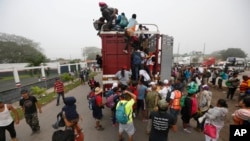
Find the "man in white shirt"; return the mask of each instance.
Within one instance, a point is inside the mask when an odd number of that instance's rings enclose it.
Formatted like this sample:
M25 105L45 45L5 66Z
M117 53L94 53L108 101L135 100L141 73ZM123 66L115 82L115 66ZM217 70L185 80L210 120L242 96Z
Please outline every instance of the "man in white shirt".
M141 81L144 85L148 87L149 85L148 84L150 83L151 79L149 75L146 70L142 69L140 70L139 71L139 81Z
M166 99L168 91L169 91L169 87L168 84L169 82L166 78L164 81L160 83L160 87L159 94L161 98L162 99Z

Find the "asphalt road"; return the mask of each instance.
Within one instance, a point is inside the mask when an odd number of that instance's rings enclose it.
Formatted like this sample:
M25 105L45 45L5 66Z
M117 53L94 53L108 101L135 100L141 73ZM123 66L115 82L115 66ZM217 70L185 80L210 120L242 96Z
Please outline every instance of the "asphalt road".
M103 110L104 116L103 120L101 122L105 129L104 131L97 131L94 126L95 126L95 121L92 117L92 111L89 110L87 101L86 96L89 91L89 87L86 85L82 85L68 92L65 96L74 96L77 100L77 110L82 117L83 117L83 121L80 122L80 124L83 129L85 137L85 141L118 141L118 137L117 135L118 131L118 127L113 127L111 121L110 116L111 114L110 109L106 108ZM55 106L56 102L55 100L50 103L42 107L43 113L39 114L40 125L41 127L41 132L38 134L31 135L31 130L29 126L25 122L25 120L21 120L19 124L15 126L17 133L17 137L18 141L51 141L52 137L52 134L55 130L50 126L55 122L57 113L58 113L64 105ZM178 131L174 133L174 132L170 131L169 136L169 141L204 141L204 135L201 133L191 129L192 133L190 134L183 132L182 127L181 121L182 120L178 119ZM134 121L136 129L136 132L134 136L134 141L147 141L148 137L145 132L147 123L141 121L139 117L135 117ZM101 80L101 75L97 75L95 79L99 81ZM192 119L190 124L195 127L196 123ZM10 140L9 134L6 133L8 141ZM127 135L124 133L125 140L127 139ZM15 105L17 104L12 104Z

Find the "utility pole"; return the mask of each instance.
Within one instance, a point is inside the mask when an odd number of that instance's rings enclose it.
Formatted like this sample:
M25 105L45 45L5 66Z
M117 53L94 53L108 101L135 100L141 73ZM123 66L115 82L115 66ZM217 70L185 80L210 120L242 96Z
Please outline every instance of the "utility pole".
M205 44L204 42L203 53L203 62L205 58Z
M179 51L180 43L178 43L177 56L177 64L179 61Z

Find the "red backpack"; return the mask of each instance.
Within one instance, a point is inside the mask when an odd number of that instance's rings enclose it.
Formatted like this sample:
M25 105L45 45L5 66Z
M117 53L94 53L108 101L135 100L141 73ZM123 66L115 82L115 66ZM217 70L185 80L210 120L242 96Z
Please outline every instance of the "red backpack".
M191 115L194 115L197 111L198 107L197 106L197 102L196 97L191 97L192 103Z

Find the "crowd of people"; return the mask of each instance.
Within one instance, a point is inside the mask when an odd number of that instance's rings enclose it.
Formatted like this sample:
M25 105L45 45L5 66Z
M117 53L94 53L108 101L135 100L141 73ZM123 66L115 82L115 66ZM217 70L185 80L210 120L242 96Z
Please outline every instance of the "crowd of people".
M130 70L129 72L125 66L115 74L119 82L113 84L110 90L104 92L100 84L92 77L88 82L90 89L96 97L96 107L92 110L95 121L95 127L98 132L106 129L101 123L103 115L102 111L105 106L109 108L112 114L112 126L118 127L118 136L119 140L123 140L123 132L127 132L129 141L133 141L133 135L137 132L133 123L135 118L139 119L148 124L146 130L149 136L149 140L158 140L167 141L169 129L177 132L177 123L179 114L182 121L182 130L189 134L193 132L190 128L190 119L197 121L196 127L197 131L205 131L208 125L213 125L217 131L214 137L209 134L205 134L206 141L214 141L218 140L220 131L223 127L225 118L228 114L228 107L226 99L230 100L233 92L232 88L239 88L239 109L232 114L233 124L237 125L250 124L250 113L249 109L250 99L249 95L250 85L249 76L243 75L242 80L237 78L237 71L232 74L228 73L228 76L224 82L227 83L228 93L225 99L218 99L216 105L211 104L213 95L209 87L213 87L213 75L218 70L208 70L204 69L203 72L199 72L199 69L191 68L178 69L174 67L171 79L160 81L152 81L145 83L142 79L132 80ZM76 140L76 133L82 133L78 122L81 118L77 112L75 103L76 99L73 97L63 97L62 95L64 106L62 109L62 118L64 122L65 130L58 130L53 135L54 140L63 134L70 136ZM32 134L40 132L40 126L37 112L42 113L41 106L35 97L29 94L27 90L22 90L20 104L23 110L26 122L32 130ZM5 130L9 131L13 141L16 141L16 132L14 127L14 123L18 124L19 118L14 107L9 104L5 104L0 100L0 120L1 140L5 141ZM58 94L58 102L64 90L62 83L57 79L55 83L55 90ZM121 113L120 105L124 105L127 118L126 122L121 123L121 119L117 113ZM222 71L218 75L219 79L223 79L223 75ZM9 111L14 112L14 121L13 119ZM180 76L190 76L183 78ZM112 96L112 100L107 100ZM80 134L82 138L83 141L83 134Z
M225 71L214 69L209 70L205 69L202 71L198 68L184 68L186 67L181 68L173 67L172 77L168 80L166 79L163 81L153 81L147 71L143 71L148 75L146 77L139 73L138 80L132 79L132 74L124 65L115 75L119 83L114 83L110 90L106 92L101 92L97 95L102 95L106 98L99 100L100 110L110 102L110 97L112 97L114 103L113 107L106 106L111 109L113 126L119 126L119 140L122 140L122 132L125 131L128 135L129 141L133 141L133 136L136 132L132 123L134 118L139 118L144 122L148 122L147 131L149 135L149 140L162 140L166 141L168 137L168 133L170 128L176 131L176 124L178 119L178 115L181 115L183 131L187 133L193 133L190 129L190 120L193 119L197 122L195 129L200 132L205 132L205 141L215 141L219 139L219 134L224 125L224 121L228 113L228 106L227 101L232 99L237 88L239 88L240 93L239 100L239 107L243 107L243 110L237 110L233 116L234 124L249 124L249 118L250 116L248 102L249 102L250 78L244 74L242 82L238 77L238 72L229 72L225 73ZM216 105L211 105L212 97L212 92L209 87L215 87L216 84L219 90L223 88L222 83L225 83L228 90L227 96L223 99L218 99ZM133 103L125 106L126 108L125 112L129 119L127 123L120 123L116 115L116 111L120 105L124 100ZM213 125L216 132L213 136L205 131L206 131L209 125ZM96 120L100 121L100 118L95 118ZM145 78L150 78L146 82ZM100 85L98 85L97 89L100 89ZM101 130L105 130L103 126ZM95 111L93 110L93 116Z

